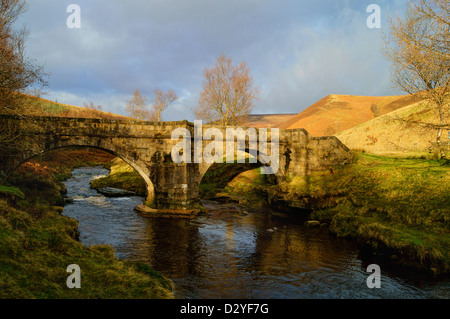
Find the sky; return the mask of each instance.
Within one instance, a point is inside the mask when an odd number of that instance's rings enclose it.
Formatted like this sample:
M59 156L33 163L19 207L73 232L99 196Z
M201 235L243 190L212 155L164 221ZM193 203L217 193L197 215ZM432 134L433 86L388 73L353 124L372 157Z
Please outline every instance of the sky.
M194 120L193 110L197 105L202 86L204 69L215 65L217 59L222 53L231 57L233 64L246 63L259 93L252 114L298 113L329 94L344 94L377 96L402 94L392 88L390 80L390 65L381 52L382 34L388 31L388 16L403 15L407 0L159 0L46 0L32 1L28 0L28 10L20 18L18 25L27 25L29 32L25 54L43 66L49 74L45 98L62 103L80 106L86 104L102 105L104 111L126 115L126 104L137 88L151 105L154 89L174 90L178 98L162 115L164 120ZM367 22L373 11L367 12L367 8L371 3L380 7L380 28L369 28ZM80 9L80 28L69 28L67 20L73 21L73 11L66 12L70 4L76 4Z

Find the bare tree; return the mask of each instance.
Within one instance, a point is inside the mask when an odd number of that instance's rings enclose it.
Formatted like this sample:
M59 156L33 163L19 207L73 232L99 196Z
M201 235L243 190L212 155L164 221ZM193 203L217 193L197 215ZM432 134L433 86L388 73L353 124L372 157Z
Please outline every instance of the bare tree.
M395 86L408 93L425 100L436 115L436 121L427 120L415 115L403 120L408 124L430 129L436 130L436 145L441 151L441 156L445 156L442 150L441 138L443 130L450 127L448 120L449 114L449 92L450 54L450 8L447 0L410 0L410 7L403 18L397 17L391 20L391 28L389 36L385 36L384 53L392 63L392 80Z
M165 92L160 89L155 89L154 93L155 95L155 100L153 101L153 105L149 117L151 121L158 122L162 121L162 117L161 116L162 112L168 108L177 98L177 96L173 90L168 90L170 91Z
M200 96L198 104L194 111L196 118L204 120L208 122L215 122L224 125L238 125L243 123L251 112L254 106L254 101L257 96L258 90L253 85L253 79L249 74L249 69L245 62L242 62L238 65L232 65L232 59L222 54L217 60L216 66L209 68L205 68L204 73L203 91Z
M97 105L96 107L92 101L89 103L91 104L83 103L83 107L89 109L98 111L102 111L103 109L102 105Z
M148 120L150 116L150 114L146 106L146 99L144 96L143 97L137 88L133 94L133 96L127 103L126 109L129 114L133 117L140 120Z
M14 30L13 25L17 19L26 9L26 4L24 0L2 0L0 3L0 113L7 114L20 114L20 108L25 104L21 100L22 95L18 93L24 90L31 85L35 84L46 85L44 78L46 76L43 71L43 67L35 64L34 61L25 58L24 53L24 46L28 31L25 27L19 30Z

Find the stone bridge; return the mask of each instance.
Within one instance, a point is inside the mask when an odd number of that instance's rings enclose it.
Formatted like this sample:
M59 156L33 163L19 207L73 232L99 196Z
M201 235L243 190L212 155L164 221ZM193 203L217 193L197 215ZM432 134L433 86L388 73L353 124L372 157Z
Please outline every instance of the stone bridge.
M212 164L202 160L198 155L199 148L206 150L207 145L213 143L204 136L211 133L212 128L215 137L222 132L224 153L227 146L236 144L234 136L228 136L226 130L238 128L205 125L197 126L187 121L167 122L156 123L143 121L48 117L20 117L2 115L0 119L0 127L5 130L20 132L20 150L0 150L0 182L4 181L10 172L32 157L54 149L75 146L91 147L107 151L121 158L138 172L147 184L147 206L159 209L189 209L197 206L199 198L199 185L203 176ZM258 154L258 160L268 166L277 160L277 167L272 171L278 181L297 175L307 175L314 171L326 170L349 163L350 157L350 150L335 137L313 137L304 129L253 129L242 128L248 132L256 132L258 142L254 143L249 133L245 137L245 152ZM173 160L172 151L183 144L186 148L177 153L185 160L178 162ZM184 139L182 134L173 139L173 132L184 132ZM278 145L278 154L272 150L274 145ZM262 144L262 139L266 143L267 151ZM271 155L272 163L266 159ZM261 160L261 155L265 155L265 160ZM204 138L199 140L199 134Z

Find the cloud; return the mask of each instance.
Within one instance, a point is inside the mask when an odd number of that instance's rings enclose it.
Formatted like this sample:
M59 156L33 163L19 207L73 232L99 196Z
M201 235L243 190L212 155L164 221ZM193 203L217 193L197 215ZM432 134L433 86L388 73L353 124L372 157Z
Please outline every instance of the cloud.
M389 68L380 52L380 30L368 29L365 23L367 17L366 8L370 1L351 0L345 1L328 0L318 1L232 0L228 1L192 0L163 1L159 0L98 1L78 0L77 4L81 7L81 29L69 29L66 25L68 1L41 0L29 2L29 9L21 21L29 25L31 31L28 46L28 55L44 63L50 74L49 98L68 104L80 105L87 103L101 104L108 111L124 114L126 101L137 87L150 101L155 87L175 90L179 98L172 107L174 111L164 114L167 120L193 119L192 108L196 106L202 83L203 69L212 65L221 52L231 56L234 62L246 61L256 82L261 92L255 111L259 113L288 112L296 113L321 98L332 93L373 95L390 94L388 79ZM384 14L389 6L395 10L403 6L406 0L379 0Z
M362 12L349 8L343 8L334 16L332 21L308 27L300 24L292 28L284 46L285 55L277 63L273 63L270 71L274 75L264 91L256 111L270 110L270 112L279 112L280 108L287 113L296 113L320 99L330 94L381 95L395 94L389 83L389 65L385 60L380 49L381 45L381 30L367 28L365 24L366 15ZM289 59L290 63L283 63L285 59Z

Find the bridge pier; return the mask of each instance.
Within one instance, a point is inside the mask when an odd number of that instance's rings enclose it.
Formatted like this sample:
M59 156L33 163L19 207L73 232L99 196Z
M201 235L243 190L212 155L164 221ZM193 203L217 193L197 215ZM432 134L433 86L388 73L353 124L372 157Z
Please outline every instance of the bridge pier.
M199 182L198 178L199 174L198 169L198 165L182 163L178 164L171 162L163 162L152 165L150 169L150 179L154 185L155 193L155 199L153 204L148 206L160 209L190 209L199 207Z

